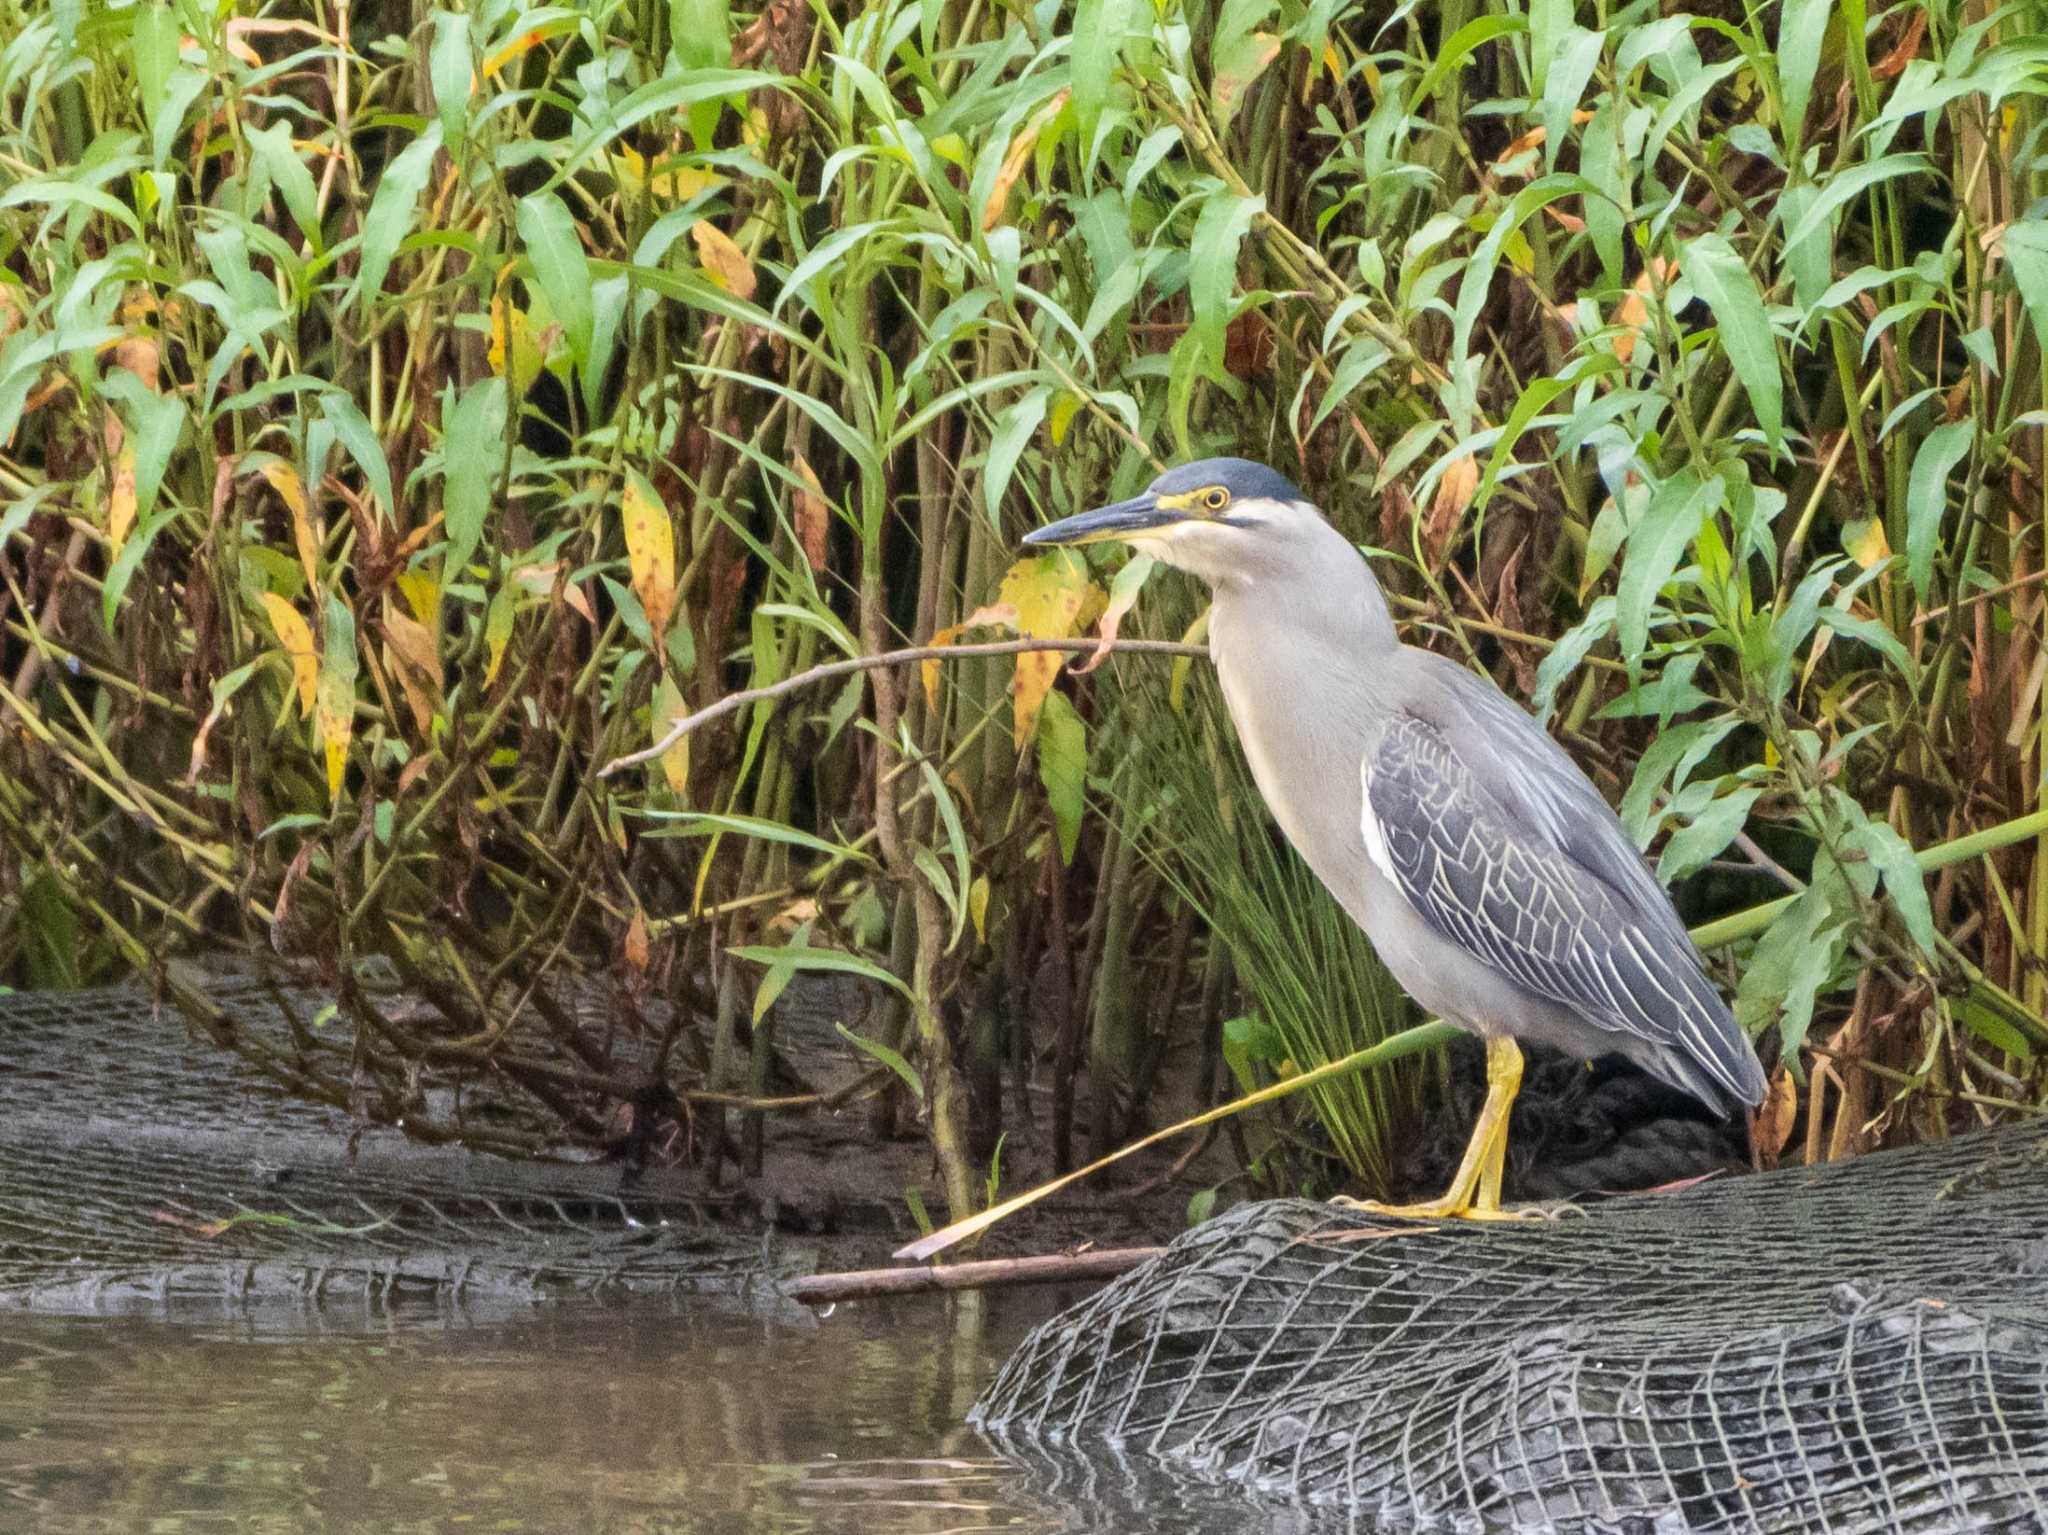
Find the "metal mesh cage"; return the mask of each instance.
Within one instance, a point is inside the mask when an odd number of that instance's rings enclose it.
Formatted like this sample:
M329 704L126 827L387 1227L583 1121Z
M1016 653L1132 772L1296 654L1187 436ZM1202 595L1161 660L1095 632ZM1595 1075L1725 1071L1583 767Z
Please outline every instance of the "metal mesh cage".
M975 1410L975 1421L1011 1454L1042 1466L1107 1451L1285 1499L1341 1504L1376 1530L1865 1531L2048 1531L2048 1123L1928 1147L1616 1201L1551 1222L1419 1228L1303 1201L1246 1205L1185 1235L1163 1255L1038 1329L1015 1353Z
M426 1304L477 1313L526 1306L562 1293L665 1293L738 1289L757 1279L762 1296L774 1295L773 1270L759 1243L705 1225L701 1209L683 1200L621 1193L617 1164L518 1164L414 1145L329 1107L292 1099L230 1052L195 1040L137 986L77 992L0 995L0 1307L62 1311L231 1309L240 1314ZM315 989L278 990L229 977L208 993L243 1028L289 1044L285 1005L311 1018L328 999Z

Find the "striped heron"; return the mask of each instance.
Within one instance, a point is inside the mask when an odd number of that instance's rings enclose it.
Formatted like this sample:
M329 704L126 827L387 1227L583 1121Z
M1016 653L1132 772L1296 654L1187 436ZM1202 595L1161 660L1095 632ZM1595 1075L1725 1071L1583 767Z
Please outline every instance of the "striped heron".
M1285 835L1369 939L1388 970L1420 1005L1485 1040L1488 1094L1457 1172L1443 1197L1418 1204L1366 1206L1385 1215L1500 1218L1508 1113L1523 1073L1518 1038L1542 1041L1583 1059L1617 1052L1718 1111L1758 1104L1767 1085L1755 1053L1710 981L1680 919L1617 817L1588 779L1527 713L1477 673L1399 640L1384 597L1364 558L1283 475L1249 460L1215 457L1167 470L1139 495L1032 531L1027 545L1073 545L1117 539L1204 580L1213 591L1208 641L1223 695L1256 784Z

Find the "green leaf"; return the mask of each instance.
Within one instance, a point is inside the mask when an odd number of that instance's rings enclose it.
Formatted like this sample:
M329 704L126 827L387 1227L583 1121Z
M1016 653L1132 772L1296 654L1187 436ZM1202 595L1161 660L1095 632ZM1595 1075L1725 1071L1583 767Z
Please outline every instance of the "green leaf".
M1721 853L1744 827L1750 810L1763 791L1762 786L1740 788L1731 793L1715 798L1685 826L1671 835L1658 862L1657 878L1668 885L1693 874Z
M1242 1016L1226 1021L1222 1027L1221 1052L1242 1092L1253 1092L1258 1084L1255 1065L1280 1066L1287 1058L1288 1052L1282 1033L1271 1024L1254 1016Z
M2017 288L2029 315L2038 345L2044 354L2048 354L2048 222L2030 220L2008 224L2003 237L2003 249Z
M1884 180L1910 173L1926 173L1932 170L1926 156L1918 153L1901 153L1858 164L1830 178L1823 187L1820 194L1807 205L1785 237L1784 244L1787 249L1798 246L1807 236L1824 227L1835 211L1851 199ZM1781 221L1790 212L1786 209L1781 215Z
M730 13L727 0L669 0L670 40L677 62L685 70L729 67L731 62Z
M1072 864L1084 812L1087 747L1085 726L1063 693L1048 692L1039 717L1036 744L1039 774L1052 810L1063 864Z
M322 414L363 473L367 485L388 522L396 511L388 458L374 430L352 397L339 391L330 391L321 395Z
M1835 7L1831 0L1782 0L1778 38L1777 70L1788 164L1796 164L1825 34Z
M1974 441L1975 421L1967 419L1936 427L1922 442L1912 462L1907 493L1907 566L1909 580L1917 597L1924 600L1931 584L1934 558L1947 505L1948 476L1968 453Z
M1869 817L1851 831L1850 845L1863 851L1882 876L1885 889L1915 945L1931 963L1937 956L1937 940L1923 872L1910 845L1886 822Z
M279 192L294 222L316 253L323 246L316 183L292 141L289 123L278 121L265 128L245 126L244 130L255 161Z
M1551 54L1542 87L1541 121L1545 131L1545 170L1553 169L1567 134L1573 111L1578 107L1603 51L1606 38L1605 31L1589 31L1574 25L1568 28L1562 41Z
M922 1104L924 1097L923 1084L906 1059L891 1047L853 1032L841 1024L835 1023L835 1029L847 1042L889 1068L905 1083L917 1101Z
M1644 751L1619 809L1620 816L1639 846L1646 846L1655 829L1652 813L1654 801L1669 783L1674 794L1686 787L1691 771L1741 723L1741 716L1731 713L1703 720L1690 721L1661 730Z
M437 10L433 15L434 37L429 60L429 76L443 139L458 160L466 140L469 104L474 76L468 17L458 13Z
M1044 417L1050 393L1048 386L1040 385L1029 390L1004 410L991 437L983 483L985 502L992 523L1000 528L1000 508L1020 456Z
M1479 46L1503 36L1524 31L1527 24L1522 16L1511 13L1480 17L1461 26L1443 46L1431 63L1406 105L1411 115L1430 99L1452 73L1462 68Z
M521 199L517 207L517 227L536 281L579 367L589 363L595 320L591 267L568 209L557 195L544 191Z
M136 456L135 490L137 517L147 517L154 508L156 497L186 419L186 406L177 394L159 394L143 384L134 374L117 369L102 383L103 392L124 406L122 413Z
M1783 446L1782 377L1761 290L1739 254L1723 235L1712 233L1694 239L1685 248L1682 269L1712 313L1725 350L1752 403L1759 424L1774 456Z
M1862 617L1839 607L1828 607L1819 611L1815 618L1822 627L1860 642L1880 652L1909 682L1918 678L1917 665L1896 633L1879 619Z
M908 987L886 968L872 961L844 951L797 945L783 946L735 946L725 951L729 957L764 965L789 964L798 969L853 974L877 982L914 1001Z
M448 424L443 449L445 531L449 546L443 566L443 584L459 579L476 548L501 475L505 457L507 413L506 385L502 377L492 376L470 385L447 415Z
M1075 8L1072 33L1071 76L1072 97L1083 152L1092 156L1097 125L1102 111L1111 99L1114 70L1133 19L1131 0L1079 0Z
M1996 1048L2031 1067L2036 1054L2027 1036L2005 1018L1972 997L1966 997L1955 1006L1956 1015L1969 1031Z
M967 839L954 796L939 773L938 766L928 755L917 753L906 732L904 744L906 756L915 756L923 779L941 818L955 871L955 926L952 940L956 944L961 934L965 911L962 903L973 878Z
M354 289L360 311L365 311L381 290L389 268L403 240L416 226L418 201L427 183L435 155L440 151L442 131L437 121L389 162L379 177L363 226L360 266Z
M1822 888L1818 883L1796 897L1759 940L1739 983L1734 1010L1739 1024L1752 1037L1775 1024L1780 1031L1784 1058L1795 1059L1809 1028L1817 995L1830 981L1845 940L1841 924L1832 917Z
M1266 207L1262 196L1242 197L1219 185L1204 201L1191 238L1189 264L1189 299L1192 310L1191 334L1209 370L1220 373L1224 361L1226 328L1230 319L1241 244L1253 221Z
M1619 646L1632 674L1639 670L1647 642L1650 614L1659 592L1675 573L1686 550L1699 535L1705 518L1719 508L1726 488L1719 475L1702 482L1691 469L1683 469L1659 486L1629 537L1617 591L1616 614Z
M1213 71L1213 91L1218 125L1226 128L1242 104L1251 85L1265 72L1280 52L1280 37L1265 29L1275 10L1274 0L1222 0L1210 48Z
M1511 457L1516 443L1539 413L1560 395L1588 377L1613 370L1617 366L1611 352L1588 354L1583 364L1569 366L1564 374L1539 376L1526 386L1498 436L1473 500L1474 507L1483 510L1489 502L1500 473Z
M109 634L113 631L115 615L126 590L157 537L179 512L175 505L169 505L145 518L131 533L109 568L103 586L103 619Z

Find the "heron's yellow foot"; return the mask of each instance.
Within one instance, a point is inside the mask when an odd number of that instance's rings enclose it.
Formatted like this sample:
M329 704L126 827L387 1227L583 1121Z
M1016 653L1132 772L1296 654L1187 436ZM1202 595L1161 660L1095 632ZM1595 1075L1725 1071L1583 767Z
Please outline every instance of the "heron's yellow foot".
M1509 1113L1523 1073L1523 1057L1514 1040L1505 1036L1487 1040L1488 1094L1459 1167L1445 1193L1435 1200L1399 1205L1340 1197L1331 1202L1377 1215L1414 1219L1520 1220L1546 1218L1542 1210L1502 1210L1500 1202Z

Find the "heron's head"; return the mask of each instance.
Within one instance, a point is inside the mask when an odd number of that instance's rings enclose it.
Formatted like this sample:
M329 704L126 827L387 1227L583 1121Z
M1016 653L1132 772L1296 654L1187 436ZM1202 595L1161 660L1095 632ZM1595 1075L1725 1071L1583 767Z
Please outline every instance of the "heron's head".
M1286 568L1331 535L1323 516L1284 476L1265 466L1240 458L1218 457L1170 468L1137 496L1056 522L1027 534L1023 542L1035 546L1071 546L1117 539L1213 584Z

